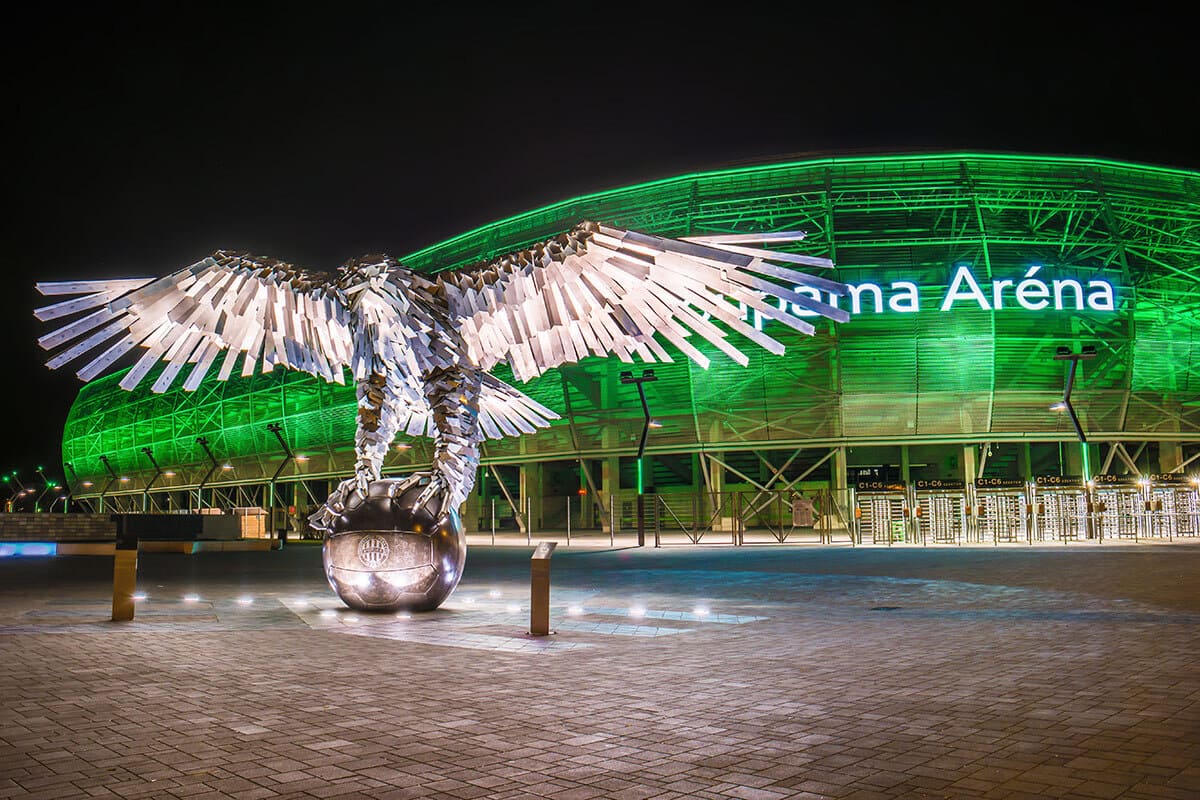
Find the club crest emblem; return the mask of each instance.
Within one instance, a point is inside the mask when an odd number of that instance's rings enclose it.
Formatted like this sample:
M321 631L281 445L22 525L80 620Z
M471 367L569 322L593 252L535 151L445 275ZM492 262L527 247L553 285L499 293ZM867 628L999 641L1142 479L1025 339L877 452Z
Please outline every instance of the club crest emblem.
M376 569L386 562L390 554L390 546L384 537L377 535L369 535L362 537L357 546L357 556L362 565L369 569Z

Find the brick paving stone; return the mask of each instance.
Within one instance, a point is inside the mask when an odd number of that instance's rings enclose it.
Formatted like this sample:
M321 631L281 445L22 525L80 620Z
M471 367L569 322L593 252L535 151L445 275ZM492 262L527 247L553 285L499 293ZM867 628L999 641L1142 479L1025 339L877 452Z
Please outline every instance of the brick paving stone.
M150 595L133 624L105 623L109 593L102 558L0 562L0 797L367 798L715 798L838 797L857 798L1200 797L1200 595L1200 543L1092 548L971 549L711 548L555 554L554 616L565 621L568 605L581 609L546 647L527 647L527 617L507 609L528 600L528 550L472 547L467 575L445 611L402 619L339 612L321 578L319 551L301 546L271 553L144 557L140 582ZM234 601L252 588L256 600L249 611ZM191 591L206 599L194 609L181 601Z

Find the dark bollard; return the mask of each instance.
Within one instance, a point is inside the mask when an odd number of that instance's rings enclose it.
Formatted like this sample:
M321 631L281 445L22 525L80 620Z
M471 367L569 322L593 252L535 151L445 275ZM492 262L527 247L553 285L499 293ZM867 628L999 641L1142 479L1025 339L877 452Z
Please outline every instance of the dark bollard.
M545 636L551 633L549 628L550 572L550 559L556 546L556 542L540 542L534 551L531 560L531 585L530 634L536 636Z
M636 504L637 526L637 544L640 548L645 546L645 514L644 495L638 494Z
M135 609L134 595L136 590L138 540L136 534L131 534L128 529L128 518L124 515L112 515L118 527L114 558L112 616L112 621L129 621L134 619Z

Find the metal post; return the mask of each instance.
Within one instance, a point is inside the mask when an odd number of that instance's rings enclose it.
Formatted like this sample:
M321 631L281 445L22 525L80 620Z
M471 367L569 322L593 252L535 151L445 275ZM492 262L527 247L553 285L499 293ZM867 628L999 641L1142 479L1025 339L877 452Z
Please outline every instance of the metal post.
M135 607L133 596L136 590L137 555L138 541L136 535L131 535L128 530L128 515L113 515L112 519L118 527L114 558L112 616L112 621L129 621L134 619Z
M615 525L616 521L615 512L615 494L610 491L609 504L609 515L610 543L610 547L615 546Z
M491 500L491 544L494 546L496 542L496 500L494 496Z
M538 544L531 557L531 597L529 634L536 636L545 636L552 633L549 628L550 574L550 560L557 543L543 541Z
M567 546L569 547L571 543L571 515L570 502L571 498L568 494L566 498L566 534Z
M661 543L660 534L661 530L660 521L660 510L659 505L660 497L657 495L653 495L653 507L654 511L653 515L654 529L654 547L657 548L661 547Z
M527 494L526 498L525 511L527 544L532 544L531 539L531 529L532 525L531 506L532 508L531 498Z
M644 501L644 496L640 491L637 496L636 507L637 544L640 548L645 545L645 524ZM640 459L639 461L639 474L640 472Z

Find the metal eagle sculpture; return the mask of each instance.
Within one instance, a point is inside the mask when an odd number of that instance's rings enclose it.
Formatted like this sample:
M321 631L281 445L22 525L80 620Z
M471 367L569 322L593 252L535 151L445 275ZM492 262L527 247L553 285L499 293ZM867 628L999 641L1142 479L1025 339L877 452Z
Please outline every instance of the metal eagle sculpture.
M591 355L670 362L655 333L704 368L710 360L687 340L694 333L744 366L749 359L726 339L728 328L778 355L785 347L741 317L746 309L810 335L814 327L784 310L787 303L844 323L848 312L804 294L844 295L845 285L798 271L788 264L831 267L829 259L763 249L755 245L800 241L803 232L740 234L672 239L586 221L563 234L507 256L467 268L424 274L410 271L389 255L369 255L349 261L333 275L305 270L274 259L223 250L162 278L37 283L43 295L80 295L34 311L40 321L82 315L38 340L43 349L64 348L47 362L52 369L92 354L76 375L90 381L140 347L140 357L119 384L128 391L138 386L159 361L167 363L150 388L157 393L167 391L189 364L182 388L194 391L215 366L217 381L230 378L240 357L243 377L281 367L301 370L330 382L345 383L348 368L358 392L354 475L341 483L310 522L326 531L353 492L365 498L397 433L433 437L432 471L416 505L433 504L439 514L461 505L473 487L482 439L534 432L559 416L488 372L506 362L519 382Z

